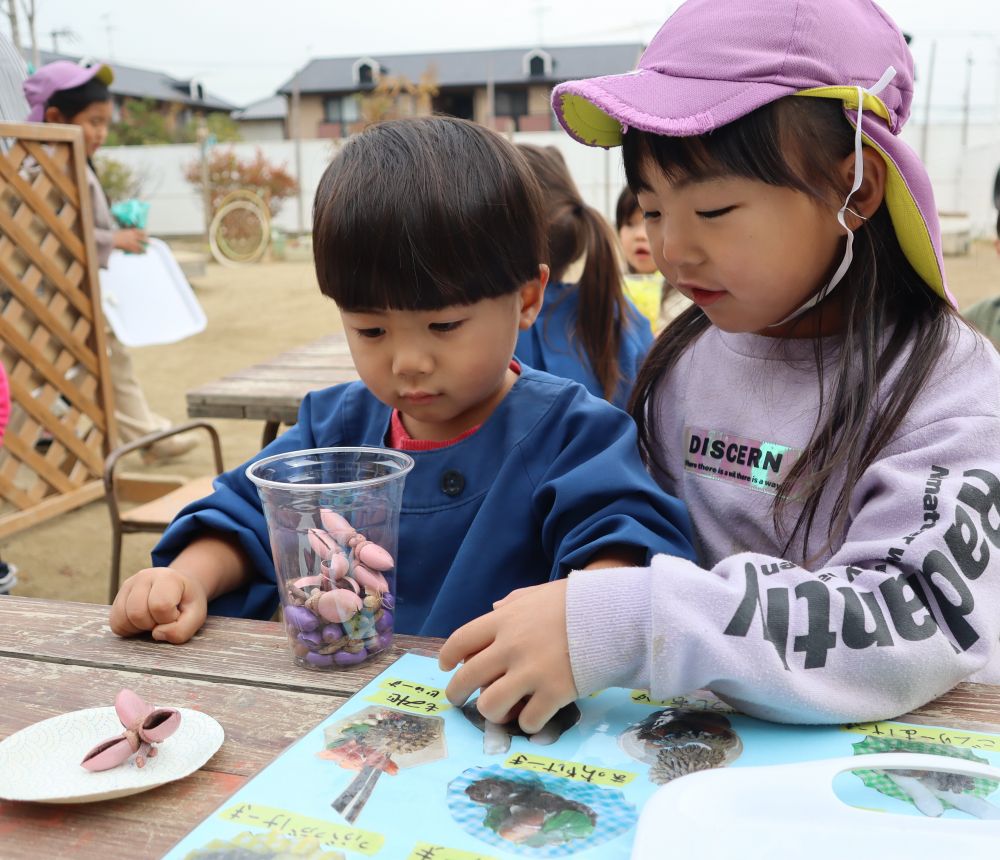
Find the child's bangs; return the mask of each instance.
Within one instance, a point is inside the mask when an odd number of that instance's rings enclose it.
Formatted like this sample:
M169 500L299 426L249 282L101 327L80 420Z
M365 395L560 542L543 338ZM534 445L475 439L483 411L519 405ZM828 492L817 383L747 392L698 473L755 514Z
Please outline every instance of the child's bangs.
M806 184L789 163L782 145L780 107L775 102L707 134L690 137L668 137L630 129L623 137L623 157L628 185L636 192L650 189L648 170L659 169L671 185L682 181L701 181L728 176L736 176L808 192Z
M527 166L511 144L488 130L460 120L432 118L391 122L372 127L347 144L327 170L317 192L314 213L314 253L320 289L344 309L434 310L510 294L538 275L545 245L539 192Z
M401 199L359 200L353 206L347 203L319 225L325 236L316 245L316 264L322 290L345 310L380 309L409 310L433 310L512 293L525 281L537 276L537 266L521 264L489 235L489 213L464 212L458 201L428 201L412 197Z

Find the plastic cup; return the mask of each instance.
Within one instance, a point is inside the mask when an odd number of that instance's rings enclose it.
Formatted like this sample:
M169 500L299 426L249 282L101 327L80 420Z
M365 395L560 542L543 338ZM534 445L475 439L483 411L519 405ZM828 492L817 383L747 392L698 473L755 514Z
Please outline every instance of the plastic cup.
M396 558L400 508L405 477L414 465L411 457L396 450L362 447L339 447L294 451L262 459L248 466L246 476L256 485L266 517L285 627L296 664L313 669L335 669L354 666L390 647L393 639L396 589Z

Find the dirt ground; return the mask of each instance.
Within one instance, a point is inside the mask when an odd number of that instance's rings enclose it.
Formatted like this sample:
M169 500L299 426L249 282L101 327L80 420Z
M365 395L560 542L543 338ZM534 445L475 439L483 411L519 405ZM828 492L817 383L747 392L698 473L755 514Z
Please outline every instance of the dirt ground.
M319 294L311 264L284 262L232 269L211 265L204 277L194 279L193 285L209 320L206 332L177 344L133 350L133 359L154 410L178 422L184 420L186 390L341 328L334 305ZM0 555L19 567L19 584L13 593L21 595L99 603L106 601L111 549L110 522L102 500L7 539L0 546ZM949 283L963 309L1000 291L1000 261L991 242L975 243L967 256L946 258ZM262 424L238 420L215 420L223 440L225 462L228 468L239 464L258 451ZM210 469L210 452L207 444L177 461L152 468L143 467L137 458L127 471L190 475L202 474ZM156 536L125 536L122 578L147 565Z

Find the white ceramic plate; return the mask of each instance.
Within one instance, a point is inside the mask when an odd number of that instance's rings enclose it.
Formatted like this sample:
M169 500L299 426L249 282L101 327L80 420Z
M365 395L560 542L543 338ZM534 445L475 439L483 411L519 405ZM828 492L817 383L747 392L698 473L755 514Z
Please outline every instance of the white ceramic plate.
M0 799L52 803L81 803L120 797L144 791L191 774L207 762L223 743L224 732L217 720L200 712L179 707L181 721L176 733L157 746L157 755L147 760L143 768L136 767L133 757L123 765L101 772L89 772L79 764L88 751L102 741L121 733L123 728L112 706L70 712L31 725L0 742Z

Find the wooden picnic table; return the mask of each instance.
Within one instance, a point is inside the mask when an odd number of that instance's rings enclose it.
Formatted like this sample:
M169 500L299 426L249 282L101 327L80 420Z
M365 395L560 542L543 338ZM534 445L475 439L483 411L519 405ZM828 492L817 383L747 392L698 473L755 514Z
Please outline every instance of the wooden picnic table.
M281 424L295 424L301 400L311 391L359 379L343 334L333 334L282 353L264 362L253 365L200 386L186 393L188 416L194 418L236 418L265 421L261 447L274 440Z
M107 606L5 596L0 599L0 740L37 721L71 711L112 705L117 691L128 686L152 703L202 710L216 719L226 731L223 746L203 768L188 777L139 794L95 803L52 805L0 801L0 857L9 860L70 857L81 860L133 860L160 857L258 771L360 689L407 649L435 654L442 640L397 636L392 650L357 668L324 673L295 667L280 623L211 617L197 637L180 647L153 642L149 637L123 640L109 632Z
M278 623L211 617L196 638L178 648L143 637L123 641L107 627L108 606L8 597L0 597L0 677L4 696L0 712L0 740L35 722L70 711L112 704L117 691L128 686L151 702L203 710L221 722L227 739L207 764L191 776L139 794L113 800L77 805L48 805L0 801L0 855L6 860L73 857L79 860L130 860L160 857L256 773L407 650L436 654L442 640L398 636L392 651L359 668L327 672L313 672L293 665L282 627ZM901 719L974 731L1000 732L1000 687L965 683Z

